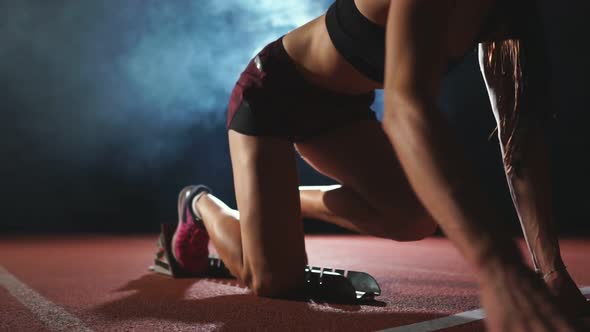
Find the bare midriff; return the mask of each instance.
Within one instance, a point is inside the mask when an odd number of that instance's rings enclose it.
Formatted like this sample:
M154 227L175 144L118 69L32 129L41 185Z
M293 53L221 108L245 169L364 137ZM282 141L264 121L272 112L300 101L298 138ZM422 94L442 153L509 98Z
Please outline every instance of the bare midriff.
M323 15L292 31L285 36L283 40L284 46L288 54L296 64L299 71L305 79L314 84L325 89L339 93L350 94L359 94L366 93L373 90L383 88L381 83L370 80L357 70L341 56L334 46L327 31L325 23L325 15Z
M352 94L362 94L377 89L382 89L383 85L368 78L356 69L342 57L333 44L326 28L325 14L302 26L292 31L284 37L284 45L287 52L298 66L300 73L310 82L326 89L341 93ZM390 0L355 0L357 6L362 14L374 23L384 26L387 18L387 10Z

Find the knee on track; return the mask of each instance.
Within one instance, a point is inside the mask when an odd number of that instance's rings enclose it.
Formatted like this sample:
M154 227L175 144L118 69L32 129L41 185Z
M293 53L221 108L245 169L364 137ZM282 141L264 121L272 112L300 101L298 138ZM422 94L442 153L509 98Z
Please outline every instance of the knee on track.
M418 212L411 215L402 216L388 215L381 217L379 223L381 236L387 238L402 242L415 241L421 240L434 234L438 227L437 223L434 220L426 211L422 212Z
M296 296L298 292L302 291L304 284L305 272L304 274L305 264L299 264L289 268L277 268L270 271L254 270L251 271L242 279L253 293L258 296L276 298L282 298Z
M255 295L263 297L278 298L284 298L294 296L299 291L300 291L303 285L303 278L300 279L296 278L282 279L278 279L274 277L265 277L254 281L251 286L251 290Z

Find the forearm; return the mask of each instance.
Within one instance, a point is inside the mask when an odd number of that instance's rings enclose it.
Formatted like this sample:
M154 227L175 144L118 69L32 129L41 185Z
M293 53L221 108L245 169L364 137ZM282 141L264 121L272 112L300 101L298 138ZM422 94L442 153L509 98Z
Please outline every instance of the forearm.
M519 263L520 257L512 240L497 227L498 219L485 194L478 185L478 181L447 125L442 114L436 110L434 103L428 104L418 98L401 98L386 92L386 116L383 120L384 129L391 141L413 188L422 202L439 224L445 233L454 243L476 272L495 262L498 265Z

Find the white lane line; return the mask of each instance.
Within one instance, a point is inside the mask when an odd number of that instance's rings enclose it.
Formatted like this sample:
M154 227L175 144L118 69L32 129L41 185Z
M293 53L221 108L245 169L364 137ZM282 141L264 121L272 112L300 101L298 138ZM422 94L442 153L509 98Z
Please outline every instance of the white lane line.
M0 285L4 287L9 293L33 313L44 323L46 327L52 331L73 331L94 332L88 328L76 317L72 315L59 306L51 302L30 288L19 280L13 275L8 272L4 267L0 265Z
M456 326L483 319L485 318L485 312L481 309L477 309L475 310L467 311L452 315L440 318L407 325L386 329L377 332L428 332ZM590 286L579 288L584 295L590 295Z
M441 329L456 326L483 319L485 316L483 309L475 309L477 310L466 311L453 315L431 320L387 329L378 332L423 332L440 330Z

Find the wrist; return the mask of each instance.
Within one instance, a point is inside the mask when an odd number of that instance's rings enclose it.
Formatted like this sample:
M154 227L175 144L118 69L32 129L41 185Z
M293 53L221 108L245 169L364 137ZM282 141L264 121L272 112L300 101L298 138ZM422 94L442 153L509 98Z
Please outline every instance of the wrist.
M546 280L555 276L560 274L567 273L567 268L564 263L560 261L547 268L536 269L535 271L539 277L543 280Z
M541 276L558 271L565 270L565 265L563 261L559 255L551 256L553 255L545 255L551 257L546 257L538 255L542 257L536 257L537 261L536 272Z
M487 250L481 251L474 263L476 276L479 281L485 283L494 280L501 280L507 277L521 273L527 269L521 254L513 242L508 242L504 244L498 244L488 247Z

